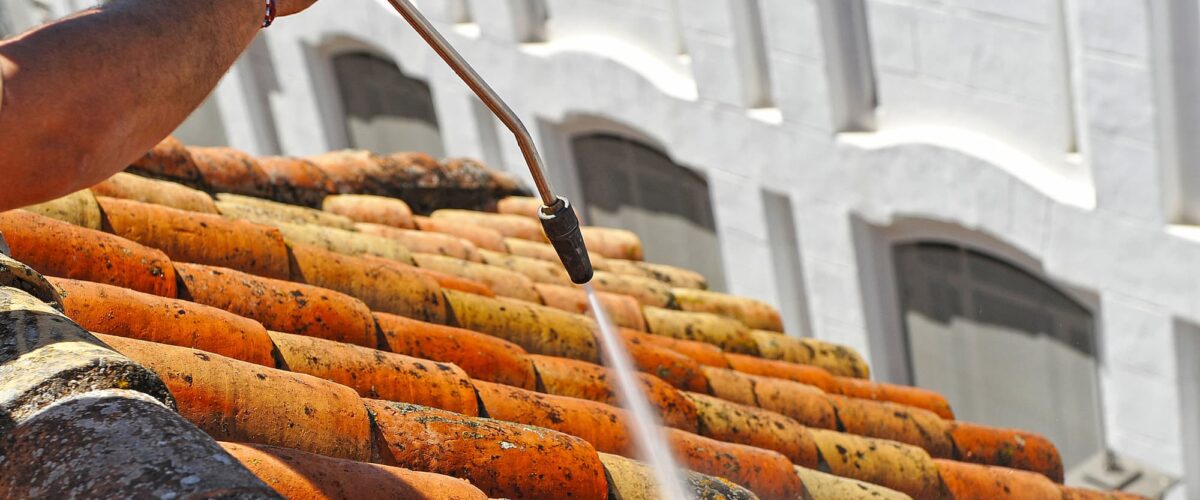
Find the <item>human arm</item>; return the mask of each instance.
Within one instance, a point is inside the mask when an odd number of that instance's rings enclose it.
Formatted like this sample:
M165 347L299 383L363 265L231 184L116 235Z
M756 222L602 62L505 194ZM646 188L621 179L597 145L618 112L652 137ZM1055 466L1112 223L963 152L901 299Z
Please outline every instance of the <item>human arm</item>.
M202 102L260 29L265 10L264 0L112 0L100 6L36 29L0 43L0 211L51 199L99 182L118 171L172 131ZM279 16L291 14L310 6L314 0L279 0Z

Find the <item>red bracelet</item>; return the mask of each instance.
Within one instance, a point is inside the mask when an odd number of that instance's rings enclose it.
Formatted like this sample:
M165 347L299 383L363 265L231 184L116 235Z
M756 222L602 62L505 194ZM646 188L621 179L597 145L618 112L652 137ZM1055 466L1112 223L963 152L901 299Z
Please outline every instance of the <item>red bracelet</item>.
M265 0L265 13L263 21L262 28L267 28L272 24L276 17L276 0Z

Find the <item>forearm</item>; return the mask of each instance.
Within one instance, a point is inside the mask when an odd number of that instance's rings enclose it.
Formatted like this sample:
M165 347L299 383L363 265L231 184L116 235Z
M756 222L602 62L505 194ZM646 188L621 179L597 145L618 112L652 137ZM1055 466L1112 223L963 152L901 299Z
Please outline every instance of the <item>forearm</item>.
M0 44L0 70L4 75L3 98L0 108L0 211L61 195L93 184L116 172L173 130L206 96L258 31L264 5L256 0L114 0L101 7L46 26Z

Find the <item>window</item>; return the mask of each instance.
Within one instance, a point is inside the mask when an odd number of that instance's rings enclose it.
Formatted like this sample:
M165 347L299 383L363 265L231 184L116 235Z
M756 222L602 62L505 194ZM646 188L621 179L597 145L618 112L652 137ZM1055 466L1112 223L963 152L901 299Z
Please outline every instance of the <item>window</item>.
M1177 366L1182 409L1183 443L1200 443L1200 325L1176 320L1176 336ZM1194 497L1200 492L1200 449L1195 446L1184 446L1184 478L1188 492Z
M778 280L776 284L778 303L785 326L785 331L792 335L801 336L811 336L811 331L799 242L792 203L786 195L765 191L763 195L764 205L767 220L768 240L771 248L772 266Z
M833 108L833 125L836 130L842 132L870 131L876 129L875 116L877 101L871 50L867 24L866 7L862 0L823 0L819 5L821 16L823 41Z
M626 228L637 233L642 239L647 260L692 269L705 275L712 289L724 289L724 276L707 183L700 175L675 163L662 152L636 141L612 135L594 134L574 138L571 144L585 199L587 224Z
M196 146L228 146L229 142L222 115L216 101L215 93L208 96L202 104L192 112L189 116L172 134L185 144Z
M1096 339L1093 315L1088 309L1046 281L992 255L951 244L922 242L893 247L901 311L914 384L944 393L961 419L999 426L1028 429L1042 433L1057 445L1068 470L1104 448L1098 389Z
M408 77L393 63L383 58L367 53L347 53L333 57L333 64L345 116L345 125L350 146L382 153L401 152L423 152L439 158L445 155L430 87L422 81Z

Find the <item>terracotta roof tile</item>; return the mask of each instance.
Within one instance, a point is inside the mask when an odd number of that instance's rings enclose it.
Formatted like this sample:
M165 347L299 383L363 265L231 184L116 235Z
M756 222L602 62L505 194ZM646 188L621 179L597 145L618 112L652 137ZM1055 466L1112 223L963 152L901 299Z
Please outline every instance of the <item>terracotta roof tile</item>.
M381 336L380 349L436 361L454 363L465 371L474 379L494 382L527 389L537 388L537 375L524 350L519 346L501 339L470 330L428 323L385 313L375 313Z
M132 163L126 170L134 173L152 178L167 180L206 191L207 187L188 147L173 137L167 137Z
M223 442L221 446L262 481L286 497L292 499L321 498L347 499L364 498L422 498L454 500L486 500L488 496L465 480L431 473L328 457L286 448L272 446Z
M581 230L583 237L591 251L609 259L622 259L636 261L641 261L644 257L641 240L636 234L628 230L590 226L582 226Z
M533 286L533 282L523 275L506 269L440 255L422 254L414 254L413 259L418 267L452 275L482 283L498 295L534 302L539 301L539 297Z
M668 440L683 466L704 474L726 478L749 489L762 498L804 498L804 485L794 472L790 461L780 453L751 446L721 441L674 429L667 429Z
M374 323L370 309L358 299L332 290L293 282L261 277L226 268L195 264L175 263L174 267L178 278L178 294L179 298L221 309L259 322L267 329L316 337L368 347L376 347L377 341Z
M816 445L808 429L791 418L752 406L739 404L715 397L690 392L684 394L697 408L700 419L700 435L723 441L749 445L782 453L794 464L811 468L820 466Z
M271 183L271 198L277 201L315 208L319 208L325 197L337 192L338 187L332 178L311 161L297 158L273 156L257 158L257 163Z
M380 225L402 229L416 229L411 208L403 201L395 198L372 195L350 194L341 194L325 197L322 203L322 209L327 212L340 215L359 223L366 223Z
M475 262L482 262L482 258L474 244L467 240L455 236L433 232L405 229L380 224L366 223L356 223L355 228L359 231L364 233L391 239L405 246L415 253L440 255Z
M628 342L636 344L646 344L663 348L679 353L693 360L700 365L724 368L729 368L729 363L724 354L719 347L706 343L673 338L665 336L626 329L622 329L621 332Z
M612 294L604 292L597 292L599 300L603 305L609 318L619 327L628 328L638 331L645 331L647 327L640 305L635 299L626 295ZM592 316L586 293L578 287L535 283L534 288L538 293L540 301L548 306L565 311Z
M461 223L456 223L419 216L415 216L413 220L419 230L447 234L465 239L473 243L477 248L498 251L505 251L505 239L499 232L477 225Z
M47 217L59 220L90 229L101 230L101 210L92 192L85 189L51 201L25 207L25 210Z
M948 493L957 500L988 500L1011 499L1034 500L1059 500L1063 498L1063 494L1059 487L1042 475L1011 469L969 464L947 460L935 460L936 466Z
M609 370L599 365L571 359L537 355L529 355L536 369L541 383L540 390L550 394L590 400L616 406L622 405ZM657 377L646 373L638 373L642 387L651 406L657 409L662 423L667 426L695 433L700 429L696 407L681 392Z
M675 308L674 296L667 285L658 281L648 278L618 274L596 270L590 284L598 291L634 296L642 305L664 308Z
M174 297L176 293L176 280L170 260L161 250L148 247L114 235L88 229L21 210L0 212L0 227L11 250L11 256L44 274L111 284L166 297Z
M1061 483L1064 475L1062 460L1058 450L1045 438L1036 434L1020 430L989 427L963 422L950 422L950 433L956 446L956 459L967 462L1002 466L1038 472L1052 480Z
M584 317L532 303L479 296L447 289L445 296L456 326L496 336L517 344L531 353L552 355L593 362L598 362L600 356L591 321Z
M365 461L371 458L370 421L358 395L347 387L311 376L269 368L198 350L98 334L99 338L122 354L156 372L167 385L177 402L180 414L216 439L283 446L334 457Z
M261 225L227 219L218 215L185 211L162 206L112 198L100 197L99 201L105 215L106 229L119 236L163 251L174 260L227 267L270 278L285 279L289 277L287 250L282 237L276 229Z
M196 349L264 366L275 367L272 352L273 346L265 328L258 322L216 308L182 300L166 298L114 286L66 279L49 278L60 289L65 314L82 327L95 332Z
M182 210L207 213L218 213L213 199L207 193L172 182L156 180L124 172L119 172L108 179L92 187L91 191L97 196L125 199L167 206Z
M12 234L14 254L46 273L126 287L58 280L67 291L67 312L87 327L183 347L101 336L119 351L152 369L174 394L182 414L216 438L293 448L271 450L273 468L254 470L284 489L387 480L386 484L479 497L479 492L433 473L454 474L491 496L599 496L648 492L642 464L597 454L596 449L632 455L632 443L607 370L600 366L594 327L579 289L568 288L536 221L536 200L512 198L500 202L501 214L446 209L431 219L413 215L405 201L354 196L322 197L329 191L403 196L418 213L446 206L489 207L510 182L468 161L437 162L425 155L338 152L313 159L251 158L233 150L181 148L167 141L133 167L180 179L210 192L231 191L275 201L218 194L224 215L266 224L238 222L206 212L209 195L149 180L118 180L121 196L151 203L103 198L93 207L88 192L50 204L49 214L81 225L93 225L166 251L166 255L123 239L21 211L0 214L0 230ZM686 468L735 481L765 498L798 497L808 481L816 498L849 494L930 498L987 494L986 477L1029 477L1006 468L986 473L963 463L934 461L931 456L1024 469L1061 481L1062 463L1053 445L1036 434L958 422L941 394L871 381L861 355L840 345L779 335L779 312L757 301L706 291L703 276L688 270L641 262L641 242L631 232L587 227L604 302L614 311L642 382ZM49 286L33 273L10 265L0 278L36 291ZM717 478L692 475L694 491L746 496ZM165 288L157 289L137 278L136 258L157 263ZM62 351L71 360L126 358L84 341L80 351ZM264 464L266 449L242 447L252 467ZM1063 498L1089 498L1089 493L1050 485ZM153 184L171 196L144 196L132 191ZM368 460L425 471L421 474L361 463ZM71 252L47 252L38 244L71 244Z
M657 484L649 467L644 463L616 455L601 453L599 455L609 477L610 496L623 499L648 499L659 498ZM709 499L748 500L757 498L752 492L732 482L722 478L689 471L687 475L687 484L694 498Z
M346 230L355 230L354 221L342 216L332 213L296 205L286 204L259 198L218 192L216 204L219 213L230 218L255 222L266 225L272 225L276 222L284 222L298 224L310 224Z
M880 485L909 495L915 498L941 498L942 484L936 464L926 452L918 447L880 439L869 438L819 429L809 429L820 451L824 464L821 470L827 470L836 475Z
M458 366L321 339L271 331L270 336L276 348L280 367L289 371L306 374L338 383L355 390L363 397L415 403L471 416L479 416L479 407L471 378Z
M778 332L783 332L782 320L778 311L769 305L757 300L710 291L687 288L676 288L671 291L680 310L695 312L713 313L726 317L736 319L749 328Z
M222 147L190 147L189 151L202 180L208 191L242 194L268 199L273 193L271 179L254 158L243 152L232 148Z
M434 279L409 266L401 264L344 255L305 245L295 245L290 248L292 260L291 276L292 280L341 292L361 300L374 311L386 312L444 324L447 318L445 300L442 296L440 287Z
M757 345L746 327L736 320L715 314L687 312L648 306L644 306L643 311L650 333L678 339L698 341L714 345L729 353L757 354Z
M367 399L366 405L373 413L379 447L379 460L385 464L463 477L492 497L525 498L605 498L608 490L603 467L594 448L584 440L551 430L495 420L475 418L415 405Z
M484 227L496 231L505 237L522 239L537 242L547 242L541 226L537 221L525 217L510 215L488 213L468 210L452 209L442 209L432 213L430 218L454 224L464 223Z

